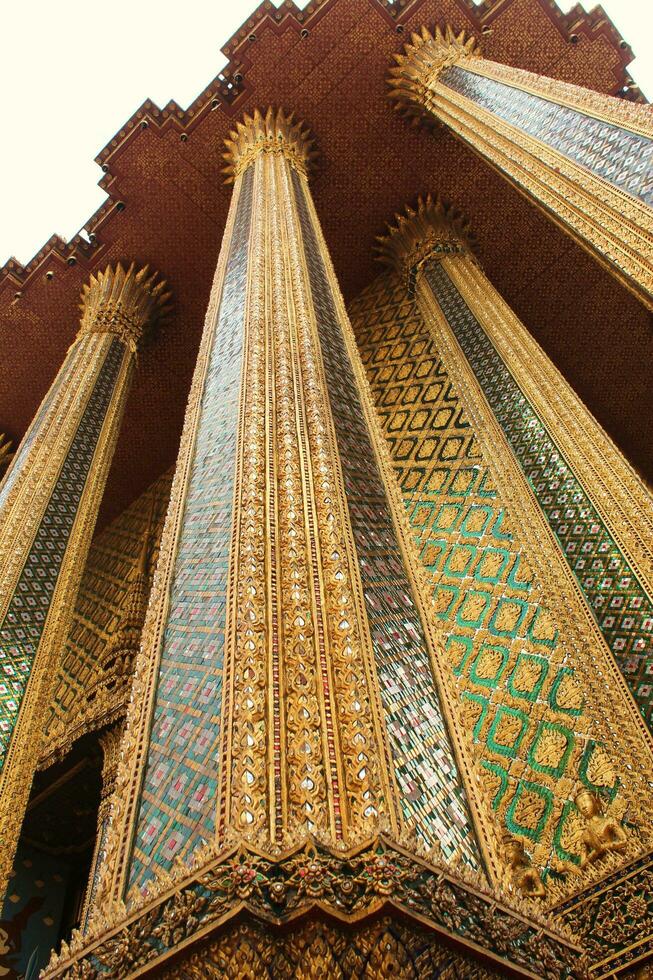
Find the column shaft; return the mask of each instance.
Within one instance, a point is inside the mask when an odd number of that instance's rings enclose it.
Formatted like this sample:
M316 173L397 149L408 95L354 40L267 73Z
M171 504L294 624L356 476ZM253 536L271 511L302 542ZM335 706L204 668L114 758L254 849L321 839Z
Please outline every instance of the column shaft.
M293 848L313 834L342 848L383 828L396 835L409 825L426 843L479 869L480 859L433 671L434 650L420 617L395 515L400 511L377 456L372 412L351 359L355 349L308 189L305 165L311 150L304 132L279 112L247 119L234 134L227 153L234 191L197 366L136 678L111 840L96 904L136 901L141 890L237 840L270 852Z
M23 441L0 488L0 665L4 682L0 694L0 837L1 841L0 882L3 886L11 864L33 775L42 745L42 721L56 674L57 659L65 643L72 610L114 448L133 370L135 341L143 327L168 297L144 269L138 274L133 267L126 273L120 266L93 278L85 290L81 331Z
M646 108L482 58L475 50L474 41L437 31L435 37L424 29L397 59L399 66L391 71L390 84L397 107L413 118L442 122L509 180L595 257L648 307L653 309L653 128Z
M80 922L82 933L86 928L98 883L99 871L103 860L112 806L112 800L115 788L124 726L122 722L118 722L104 732L100 739L103 757L101 797L97 821L97 832L89 876L88 884L84 900Z
M598 795L610 813L632 813L637 830L627 845L621 837L617 851L634 854L648 844L651 823L640 806L651 765L651 739L623 679L629 680L642 714L651 715L642 654L636 677L629 678L630 663L647 635L647 598L637 566L632 567L618 537L612 537L591 495L601 433L595 421L589 444L577 437L586 419L580 409L575 425L569 419L576 398L543 357L496 295L474 261L463 221L430 198L399 218L380 243L381 257L395 269L394 277L369 287L351 312L425 571L427 589L434 595L434 613L445 634L443 661L457 690L454 709L467 727L467 747L495 821L527 849L532 870L515 843L504 841L506 868L521 891L536 895L541 887L532 875L539 867L548 902L578 886L574 867L596 876L601 866L584 867L581 788ZM633 504L626 495L628 466L615 460L613 493L642 541L628 553L643 559L647 543L637 518L646 492ZM608 600L623 592L624 616L606 616ZM563 426L548 401L553 387L565 413ZM620 657L619 637L628 638L627 657ZM604 439L603 456L617 451ZM587 488L576 475L576 464L587 480Z

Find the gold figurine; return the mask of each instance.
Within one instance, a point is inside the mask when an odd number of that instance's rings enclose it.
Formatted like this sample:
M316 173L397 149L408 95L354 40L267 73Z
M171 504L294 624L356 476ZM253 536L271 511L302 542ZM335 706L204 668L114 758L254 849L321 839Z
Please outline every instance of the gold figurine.
M598 797L587 789L582 789L576 794L575 801L576 805L585 822L581 840L581 868L600 859L608 852L624 850L627 842L626 833L620 823L611 817L603 815L601 802Z
M542 898L547 894L538 871L532 867L530 860L525 851L523 843L509 834L505 834L502 839L502 846L503 856L511 873L512 878L516 886L525 897Z

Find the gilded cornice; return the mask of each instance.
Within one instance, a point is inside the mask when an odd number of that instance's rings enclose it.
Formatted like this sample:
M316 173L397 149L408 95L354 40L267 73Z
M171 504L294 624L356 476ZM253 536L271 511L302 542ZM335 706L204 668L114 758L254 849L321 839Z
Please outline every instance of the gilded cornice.
M260 153L282 154L296 170L306 176L312 162L317 155L313 147L313 139L303 123L295 120L293 114L280 109L269 107L264 114L257 108L252 115L246 114L242 121L236 122L236 127L225 141L226 151L223 155L227 165L223 169L227 184L233 183L237 176L242 173Z
M442 70L461 61L480 57L475 37L466 38L463 30L457 36L448 24L444 30L437 26L433 35L426 27L422 27L420 33L412 33L410 42L405 46L404 53L394 55L397 66L390 69L387 79L390 90L390 98L396 111L407 118L413 126L426 122L432 124L434 119L429 107L431 96L431 86L436 81Z
M133 261L127 270L119 263L91 276L89 281L83 288L80 306L82 313L78 337L91 333L112 333L118 335L131 350L135 351L147 326L164 318L169 311L169 303L172 294L167 289L166 280L159 280L156 272L151 273L147 265L139 269Z
M419 197L415 207L406 205L403 212L395 215L394 222L387 225L387 234L377 237L376 257L380 262L391 267L403 277L409 279L426 261L443 259L445 255L466 254L474 250L474 241L467 219L460 213L437 197L428 194L425 198Z

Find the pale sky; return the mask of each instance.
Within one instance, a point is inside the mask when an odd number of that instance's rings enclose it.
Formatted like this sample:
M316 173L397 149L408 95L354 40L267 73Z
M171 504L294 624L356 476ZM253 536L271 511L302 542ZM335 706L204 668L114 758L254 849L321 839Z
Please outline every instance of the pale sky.
M185 108L225 65L219 49L256 7L258 0L114 0L104 5L94 0L26 0L22 4L5 0L0 23L0 87L4 120L0 161L0 266L12 255L26 264L54 232L70 240L107 196L96 185L102 174L93 158L147 97L162 107L172 98ZM629 70L648 98L653 100L653 0L603 0L603 7L638 56ZM574 0L559 0L566 11ZM595 5L584 0L587 10ZM309 0L299 0L300 8Z

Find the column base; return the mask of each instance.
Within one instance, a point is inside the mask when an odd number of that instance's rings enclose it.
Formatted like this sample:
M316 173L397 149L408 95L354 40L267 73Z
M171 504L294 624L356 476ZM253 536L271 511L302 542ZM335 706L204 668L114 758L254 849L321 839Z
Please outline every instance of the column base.
M70 948L64 944L60 955L54 954L42 977L72 980L150 976L177 978L239 976L431 976L433 963L469 963L469 977L503 976L580 977L586 975L581 949L566 935L552 931L544 920L499 903L490 891L414 853L386 836L377 836L347 851L328 848L313 839L275 856L244 844L227 850L179 882L172 884L117 922L92 920L87 936L75 935ZM283 963L301 964L301 974L284 972ZM395 961L409 971L389 969ZM366 965L378 962L373 972L365 973Z

